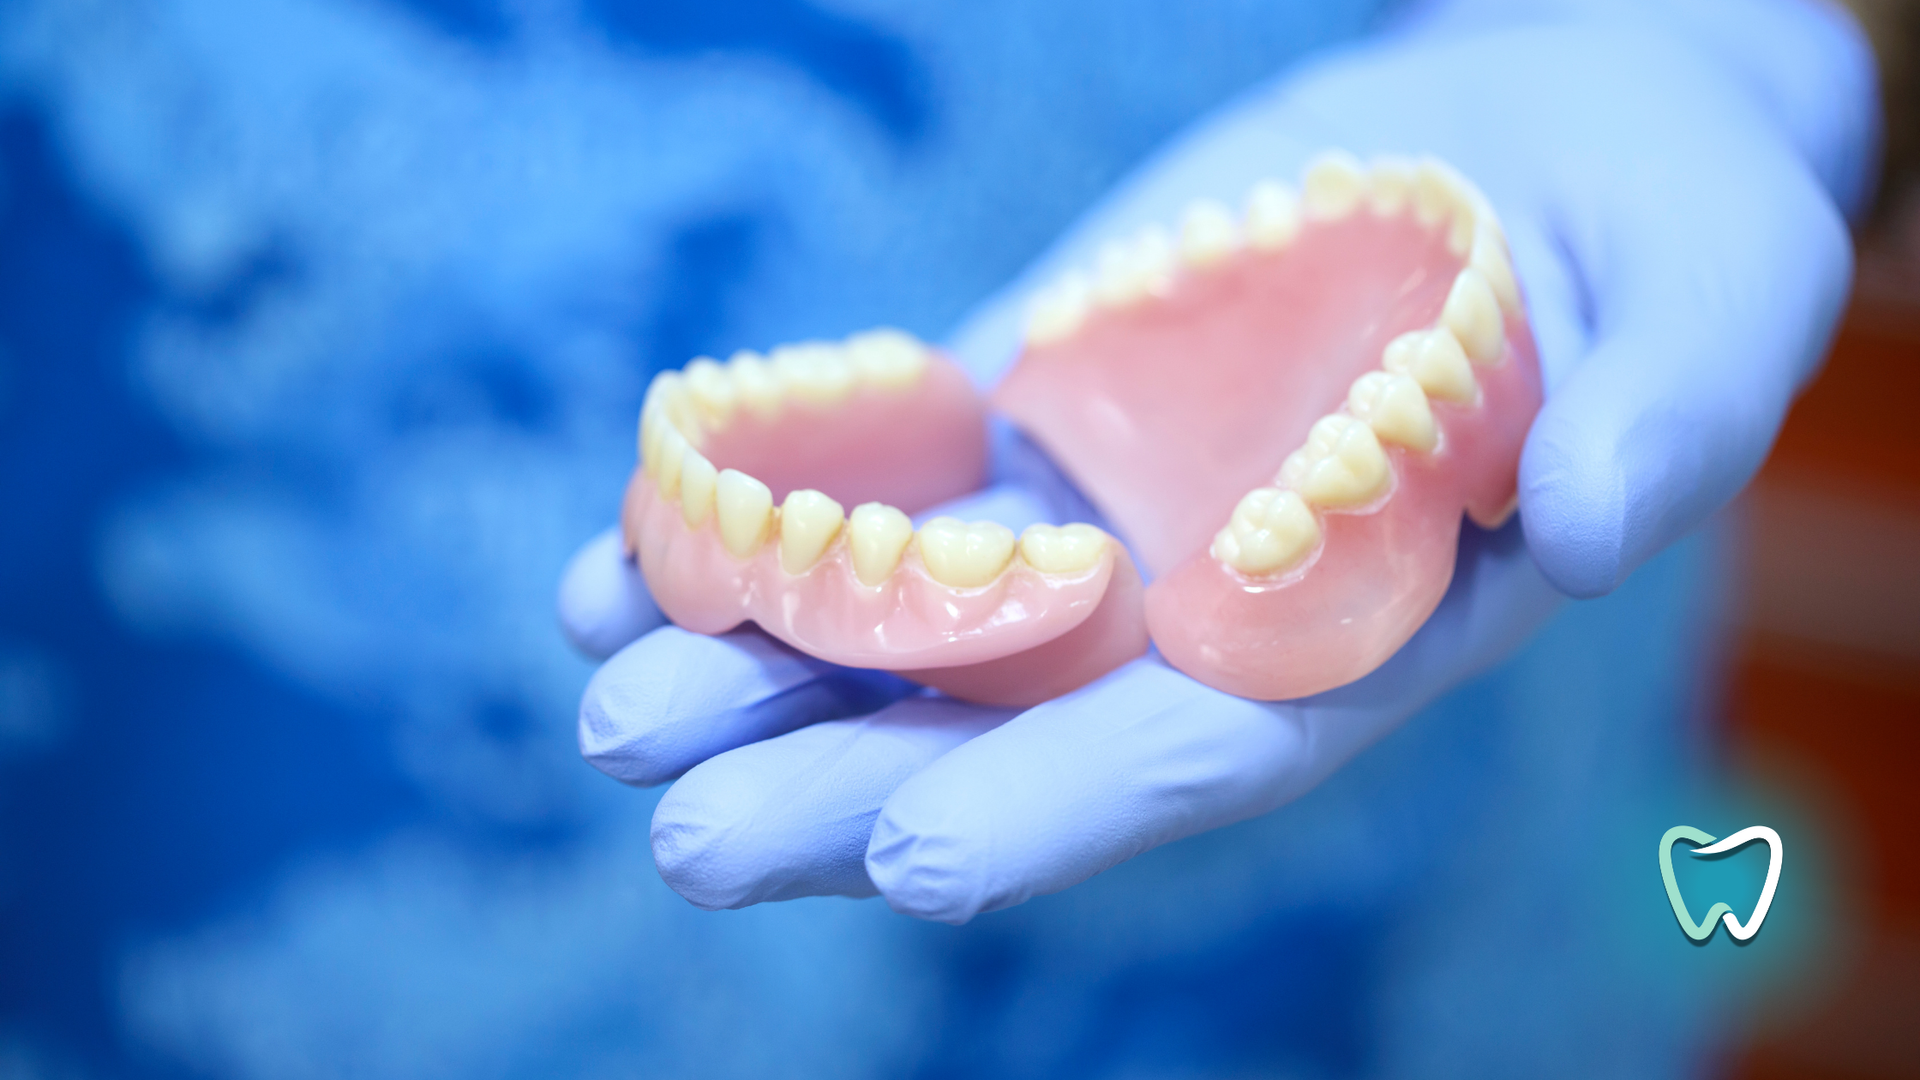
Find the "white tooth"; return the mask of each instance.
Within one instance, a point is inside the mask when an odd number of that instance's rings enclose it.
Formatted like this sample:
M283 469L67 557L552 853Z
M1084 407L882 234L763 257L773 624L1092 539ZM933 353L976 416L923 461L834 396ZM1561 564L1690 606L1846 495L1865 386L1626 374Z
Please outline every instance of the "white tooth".
M1381 216L1397 215L1405 210L1411 200L1414 184L1414 164L1410 159L1395 157L1383 157L1375 160L1370 171L1368 187L1368 203L1371 210Z
M846 397L853 387L853 370L842 349L826 342L805 342L775 348L769 356L770 364L782 377L792 395L817 405L831 405Z
M1075 523L1060 527L1044 524L1033 524L1020 535L1019 548L1022 557L1029 566L1045 574L1073 574L1090 569L1098 563L1105 549L1107 538L1105 533L1090 525Z
M1483 213L1477 228L1468 265L1477 271L1486 279L1501 307L1509 313L1518 316L1522 314L1519 294L1506 247L1500 236L1497 224L1490 222Z
M1191 202L1183 214L1180 239L1181 253L1187 263L1196 266L1209 266L1229 257L1239 245L1238 227L1229 208L1216 200L1207 199Z
M781 409L786 389L784 380L779 372L758 354L745 349L734 353L727 364L739 401L765 420L778 414Z
M660 425L661 431L659 438L659 461L656 478L659 493L663 498L672 499L678 495L684 458L690 449L687 441L674 425L669 422Z
M1257 249L1272 250L1284 247L1297 236L1300 223L1299 201L1293 190L1278 181L1264 180L1254 185L1247 197L1244 215L1244 228L1249 244Z
M684 455L680 472L680 497L683 519L689 528L698 528L710 517L714 509L716 482L716 471L711 462L697 451L690 450Z
M1380 439L1424 453L1431 452L1437 444L1438 432L1426 394L1411 377L1382 371L1373 371L1362 375L1351 387L1348 399L1349 408L1354 417L1366 423Z
M726 469L719 472L716 484L717 523L722 544L735 557L745 559L755 554L765 542L772 528L773 504L770 489L757 479L733 469Z
M659 439L661 430L665 423L656 404L649 402L642 409L639 437L639 446L643 470L649 478L655 478L657 474L659 451Z
M937 582L956 588L976 588L992 582L1010 562L1014 551L1015 535L1009 528L994 522L983 521L964 523L953 517L935 517L922 526L917 535L920 557L930 576Z
M1078 271L1070 271L1057 281L1035 293L1029 302L1027 336L1029 342L1038 345L1062 340L1072 335L1086 319L1091 301L1092 287L1085 274Z
M781 565L788 574L798 575L807 571L818 561L841 531L844 517L841 505L817 490L804 489L791 492L783 502L779 520Z
M927 368L930 353L925 345L911 335L893 328L877 328L850 336L845 343L845 354L858 378L867 384L888 389L904 389L916 383Z
M1414 331L1398 336L1384 349L1383 366L1387 371L1412 377L1430 397L1463 404L1473 400L1477 392L1477 384L1470 362L1460 344L1449 330L1441 327L1432 330Z
M659 410L661 415L679 428L683 437L692 440L698 439L699 423L683 373L676 371L669 371L658 374L650 384L646 397L647 404Z
M1372 502L1386 487L1391 471L1384 450L1369 425L1342 414L1331 414L1314 423L1306 447L1290 456L1282 471L1283 479L1310 504L1327 507L1350 507Z
M735 387L726 370L714 359L702 356L691 361L684 370L685 383L694 407L704 424L716 428L724 426L731 416L736 402Z
M861 583L871 586L878 585L888 578L897 567L907 546L913 539L913 527L907 515L896 508L875 501L857 506L850 516L848 527L849 545L855 574Z
M1157 226L1149 226L1129 241L1113 241L1103 245L1098 258L1098 275L1094 287L1095 296L1102 303L1115 308L1128 305L1150 294L1164 294L1169 288L1175 266L1174 248L1166 230Z
M1270 487L1253 490L1237 505L1228 525L1217 534L1211 550L1215 558L1244 573L1255 575L1274 573L1295 565L1319 543L1321 533L1317 520L1298 494Z
M1367 177L1362 163L1350 153L1335 150L1316 155L1308 164L1302 181L1302 205L1308 217L1325 220L1336 220L1350 215L1366 195Z
M1413 191L1413 203L1416 215L1421 224L1430 227L1441 223L1451 215L1455 203L1454 188L1449 169L1436 159L1423 158L1416 164Z
M1471 360L1484 365L1500 360L1505 344L1503 320L1499 303L1489 282L1478 270L1468 267L1458 274L1443 308L1440 324L1455 336Z

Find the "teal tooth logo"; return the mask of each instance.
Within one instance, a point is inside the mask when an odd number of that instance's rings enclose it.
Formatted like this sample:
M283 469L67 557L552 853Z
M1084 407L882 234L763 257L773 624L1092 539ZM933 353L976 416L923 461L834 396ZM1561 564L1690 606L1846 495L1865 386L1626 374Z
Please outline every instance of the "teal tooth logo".
M1781 839L1773 829L1763 826L1751 826L1720 840L1701 830L1682 825L1669 829L1660 840L1659 855L1660 868L1668 899L1683 931L1694 941L1704 941L1712 935L1716 922L1723 922L1730 934L1738 941L1747 941L1757 933L1770 908L1779 878L1783 854ZM1714 902L1700 923L1693 922L1678 885L1672 863L1672 847L1680 839L1695 845L1691 855L1704 856L1730 851L1756 840L1764 840L1769 847L1769 866L1760 896L1747 922L1738 921L1728 903Z

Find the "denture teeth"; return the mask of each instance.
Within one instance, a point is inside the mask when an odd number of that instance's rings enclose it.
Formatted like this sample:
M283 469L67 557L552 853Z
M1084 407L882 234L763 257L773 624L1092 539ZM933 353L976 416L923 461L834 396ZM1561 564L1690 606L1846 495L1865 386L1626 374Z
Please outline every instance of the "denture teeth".
M1044 344L1068 338L1085 320L1092 298L1092 287L1086 275L1073 270L1033 295L1028 308L1027 339L1034 344Z
M808 489L792 491L783 502L779 516L780 556L783 569L790 575L802 574L816 564L841 531L845 516L840 504L819 491Z
M926 370L929 360L927 347L911 335L893 328L877 328L850 336L845 343L845 354L858 378L868 384L887 389L904 389L914 384Z
M779 414L785 392L785 384L781 373L756 352L741 350L732 355L727 364L739 400L762 419L767 419Z
M671 422L660 424L660 435L658 439L658 466L656 480L660 495L668 500L678 496L684 458L690 449L687 440Z
M1477 227L1468 265L1480 273L1487 281L1502 308L1509 313L1518 316L1522 314L1519 293L1506 246L1496 223L1483 215Z
M1216 200L1207 199L1191 202L1183 213L1180 236L1181 254L1188 264L1200 267L1210 266L1232 255L1239 245L1238 227L1229 208Z
M724 426L731 416L736 403L736 390L725 369L714 359L702 356L690 361L683 371L686 388L694 408L704 425L716 427Z
M1368 185L1368 206L1376 214L1382 216L1396 215L1404 211L1411 200L1414 184L1414 163L1409 159L1397 157L1383 157L1375 160L1371 167Z
M1448 219L1453 212L1455 201L1455 187L1450 171L1437 159L1423 158L1415 166L1413 193L1413 204L1417 220L1423 225L1431 227Z
M724 469L718 475L715 488L716 517L722 545L736 558L746 559L755 554L766 541L772 527L773 505L771 490L762 482L751 476L733 469Z
M1294 192L1284 184L1271 180L1263 180L1252 187L1247 197L1244 215L1244 231L1249 244L1256 249L1274 250L1285 246L1297 236L1300 225L1299 201Z
M1431 452L1438 443L1438 431L1426 394L1413 379L1405 375L1374 370L1360 376L1351 387L1348 399L1349 410L1355 418L1367 424L1380 439L1423 453Z
M1285 570L1299 563L1319 542L1321 533L1318 521L1298 493L1264 486L1251 492L1237 504L1227 526L1216 535L1212 548L1213 557L1248 575L1265 575Z
M1430 397L1461 404L1472 402L1477 392L1477 384L1471 365L1460 343L1448 329L1441 327L1429 330L1412 331L1396 338L1384 349L1383 366L1388 372L1410 376Z
M1503 318L1495 293L1485 276L1471 266L1457 275L1441 313L1441 325L1454 335L1470 359L1477 363L1490 364L1499 360L1505 345Z
M854 371L842 349L826 342L803 342L776 348L769 355L770 364L783 378L791 395L817 405L831 405L845 398L853 389Z
M714 510L717 474L715 468L708 459L697 451L689 449L684 455L680 471L679 495L683 519L689 528L697 528L706 522Z
M1335 220L1346 217L1356 209L1366 194L1367 178L1363 164L1350 153L1335 150L1321 153L1309 162L1302 180L1302 206L1309 217L1325 220Z
M879 585L895 571L915 533L906 513L876 501L857 506L850 516L848 524L849 545L853 567L858 581L869 586Z
M1166 230L1158 226L1149 226L1129 241L1112 241L1102 247L1098 260L1098 270L1093 292L1100 302L1112 307L1126 306L1151 294L1164 294L1170 285L1175 265L1173 244Z
M1372 502L1386 487L1390 474L1389 463L1377 437L1368 425L1346 415L1334 414L1322 418L1311 428L1306 445L1286 459L1279 479L1313 505L1325 507L1350 507Z
M1084 572L1098 563L1105 549L1107 538L1105 533L1090 525L1076 523L1058 527L1047 524L1036 524L1028 527L1020 536L1019 549L1023 560L1034 569L1047 574L1068 574Z
M639 437L639 447L642 469L649 478L657 478L659 454L659 436L666 423L656 403L649 400L642 410Z
M939 583L957 588L977 588L992 582L1012 560L1015 544L1015 534L1003 525L989 521L963 522L943 515L923 524L917 535L920 557L930 576Z

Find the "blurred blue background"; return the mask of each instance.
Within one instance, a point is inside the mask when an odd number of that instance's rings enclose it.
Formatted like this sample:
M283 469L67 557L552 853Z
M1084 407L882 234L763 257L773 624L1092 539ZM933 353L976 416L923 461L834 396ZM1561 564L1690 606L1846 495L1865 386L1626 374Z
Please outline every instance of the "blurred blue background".
M1362 34L1382 16L1371 2L997 0L940 6L871 0L674 4L603 0L8 0L0 20L0 1077L1218 1077L1688 1075L1737 1038L1747 994L1816 947L1791 912L1819 907L1818 888L1782 889L1769 952L1686 944L1651 869L1654 837L1678 820L1730 830L1747 795L1720 784L1706 731L1720 589L1712 538L1684 544L1607 601L1572 608L1523 657L1452 698L1288 812L1158 851L1076 890L956 929L897 918L878 901L817 900L734 913L700 913L660 885L646 845L655 792L625 789L580 763L572 723L589 665L565 648L550 612L566 556L614 517L646 378L691 357L890 322L936 338L1182 122L1303 56ZM1768 808L1784 834L1800 810Z

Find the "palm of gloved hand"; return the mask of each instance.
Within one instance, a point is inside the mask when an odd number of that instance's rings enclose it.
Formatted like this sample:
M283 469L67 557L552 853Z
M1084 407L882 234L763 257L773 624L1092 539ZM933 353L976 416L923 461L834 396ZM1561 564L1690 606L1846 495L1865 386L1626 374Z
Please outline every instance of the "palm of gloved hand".
M1260 704L1213 691L1148 656L1079 691L1016 715L920 694L892 677L838 669L798 655L750 629L714 639L663 627L626 646L595 677L581 709L581 746L593 762L623 780L652 784L691 770L662 800L653 823L655 859L668 883L697 904L716 908L813 894L884 895L897 910L952 922L1066 887L1155 845L1268 811L1298 795L1451 686L1502 657L1553 610L1558 592L1596 596L1732 496L1759 465L1794 393L1812 371L1846 292L1850 250L1835 194L1845 200L1864 135L1848 128L1851 85L1808 96L1807 56L1743 44L1725 60L1677 34L1619 23L1426 38L1337 59L1223 112L1168 149L1062 242L1033 275L1085 258L1097 239L1172 216L1193 196L1231 196L1265 175L1291 175L1310 152L1333 145L1367 154L1436 152L1480 184L1503 217L1539 344L1549 395L1522 457L1520 521L1492 535L1466 527L1453 586L1434 617L1391 662L1358 683L1302 701ZM659 621L610 535L581 554L563 587L562 614L577 642L604 655ZM1087 519L1074 494L1015 440L1002 440L995 485L962 512L1006 521ZM1014 353L1024 282L990 303L956 336L955 352L986 383Z

